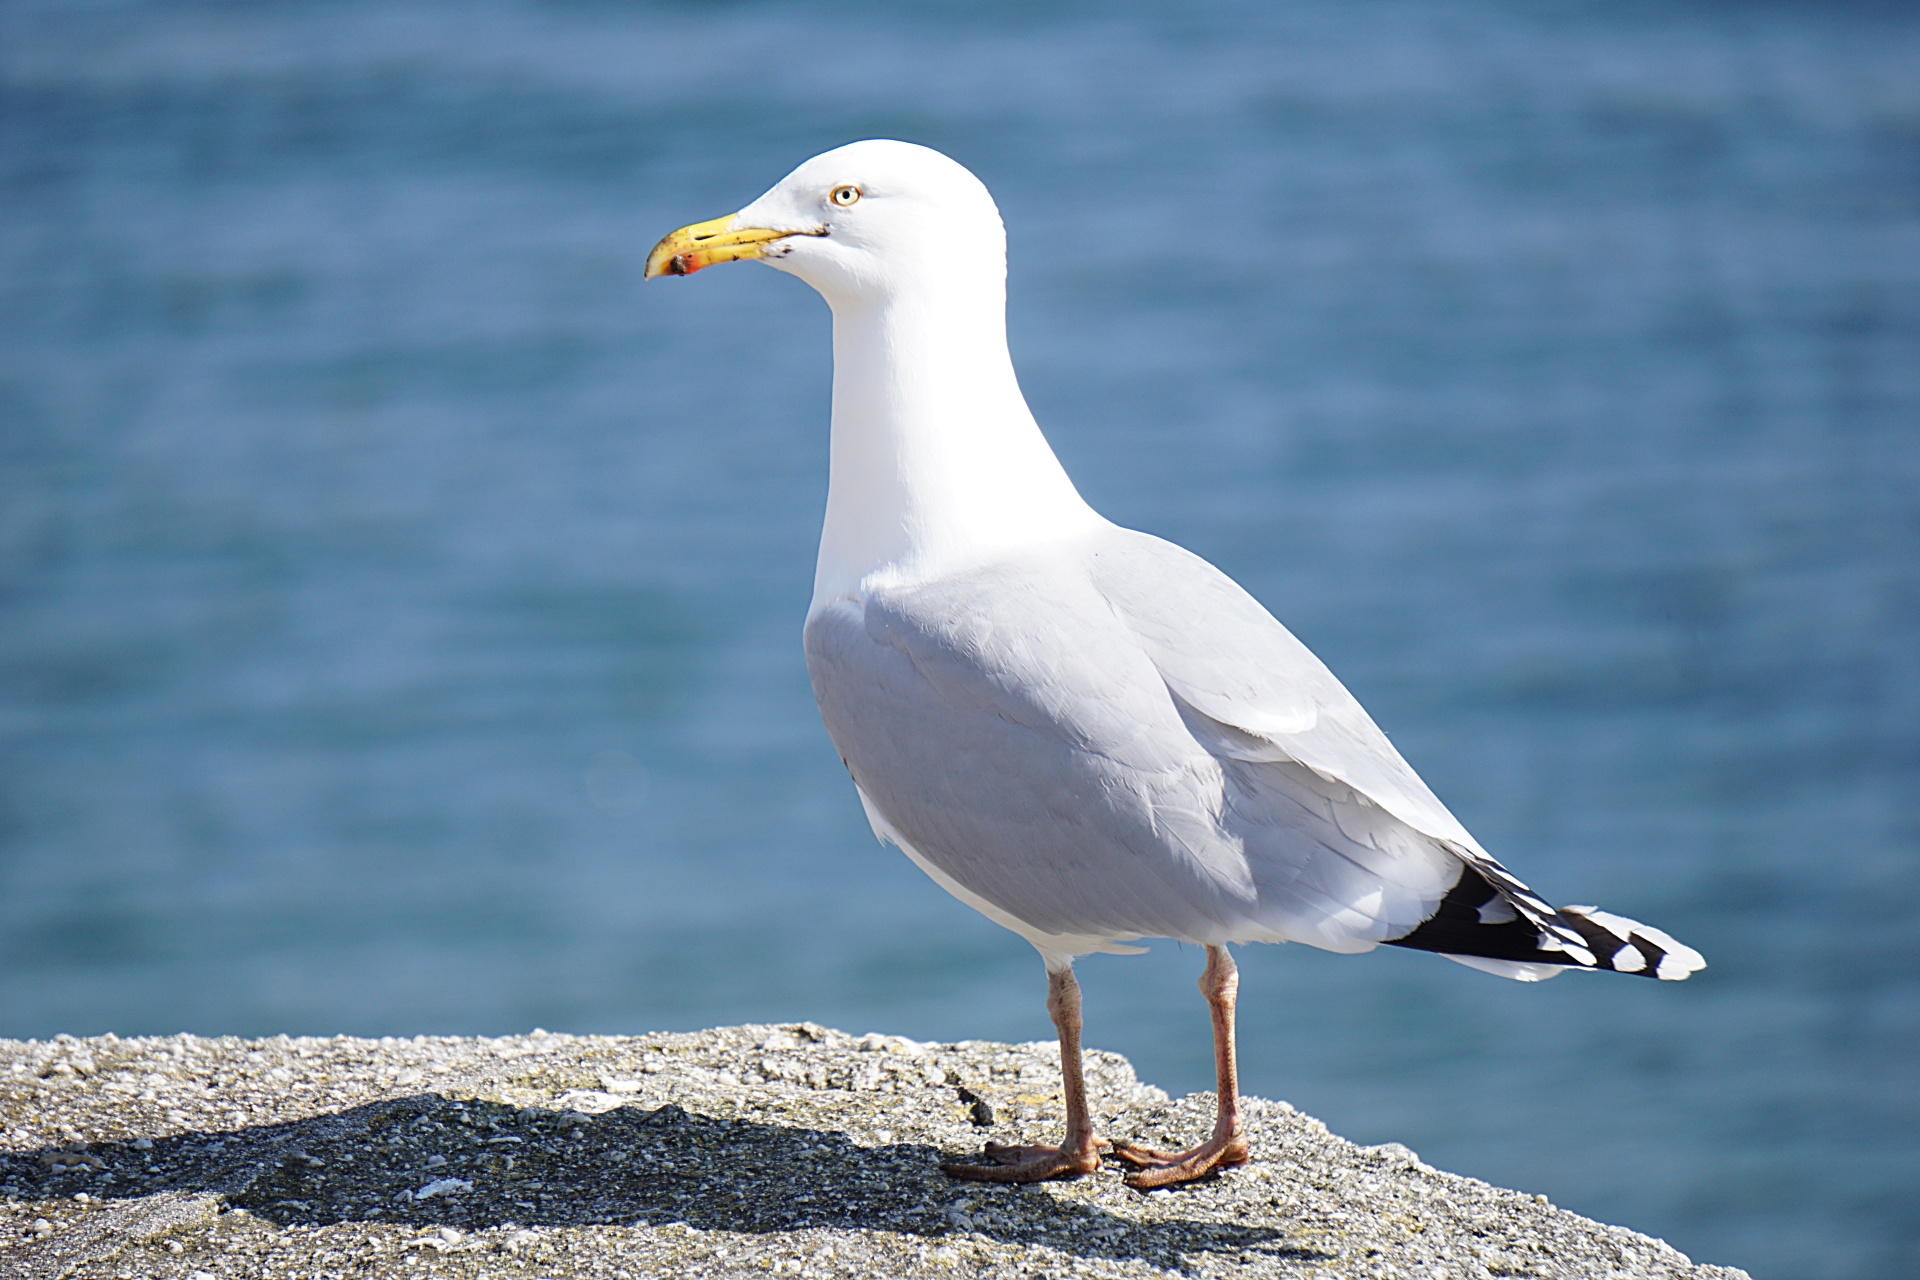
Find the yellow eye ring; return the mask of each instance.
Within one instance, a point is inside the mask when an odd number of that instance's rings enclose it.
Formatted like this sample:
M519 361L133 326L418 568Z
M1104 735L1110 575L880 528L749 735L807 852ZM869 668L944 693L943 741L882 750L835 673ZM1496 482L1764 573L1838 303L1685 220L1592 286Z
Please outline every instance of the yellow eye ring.
M858 186L847 184L834 188L829 195L830 203L840 207L847 207L853 205L861 199L862 193Z

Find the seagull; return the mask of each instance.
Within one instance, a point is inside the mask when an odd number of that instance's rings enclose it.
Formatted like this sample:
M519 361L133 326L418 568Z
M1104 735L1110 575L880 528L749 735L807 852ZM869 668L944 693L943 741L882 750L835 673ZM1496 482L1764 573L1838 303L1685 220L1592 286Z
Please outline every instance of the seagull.
M1020 390L1005 337L1005 228L988 190L969 170L937 151L900 141L868 139L814 156L738 213L681 228L651 250L644 276L689 275L720 262L758 260L813 286L833 312L833 362L829 488L803 647L818 706L874 831L956 898L1029 941L1044 961L1063 1077L1065 1136L1058 1145L988 1145L978 1162L942 1165L955 1178L1011 1184L1091 1174L1110 1151L1142 1190L1191 1181L1251 1159L1238 1090L1234 1029L1238 975L1229 944L1298 942L1349 955L1384 944L1427 951L1512 980L1537 981L1571 968L1684 980L1704 959L1660 930L1592 907L1554 907L1489 855L1431 791L1332 672L1246 591L1204 559L1170 542L1108 522L1082 499L1040 430ZM1203 946L1217 1076L1217 1120L1208 1138L1180 1153L1098 1139L1090 1121L1081 1057L1081 999L1072 961L1149 937Z

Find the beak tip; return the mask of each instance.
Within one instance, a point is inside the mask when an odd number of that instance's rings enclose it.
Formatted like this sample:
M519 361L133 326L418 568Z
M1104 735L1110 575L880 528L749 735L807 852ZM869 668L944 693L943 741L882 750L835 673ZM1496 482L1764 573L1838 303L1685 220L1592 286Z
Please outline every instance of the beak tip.
M764 257L764 244L793 233L760 228L735 229L736 214L682 228L662 239L649 253L642 280L651 280L664 275L686 276L718 263Z
M698 270L701 264L689 260L694 255L682 254L674 254L669 256L655 256L649 260L643 274L643 280L651 280L665 276L685 276Z

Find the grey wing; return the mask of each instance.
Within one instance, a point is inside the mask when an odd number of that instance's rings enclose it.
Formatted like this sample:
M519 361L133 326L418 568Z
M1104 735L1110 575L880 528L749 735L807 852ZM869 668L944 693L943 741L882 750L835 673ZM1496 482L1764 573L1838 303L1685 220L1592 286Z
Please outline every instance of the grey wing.
M1218 726L1219 745L1237 757L1294 760L1344 784L1419 831L1478 850L1473 838L1405 761L1362 707L1316 656L1237 583L1203 559L1174 544L1133 530L1115 529L1092 551L1091 568L1095 584L1141 641L1172 692L1195 713Z
M1241 816L1257 824L1262 820L1260 792L1280 787L1291 793L1318 791L1361 836L1391 857L1430 857L1416 846L1441 850L1458 861L1440 892L1460 880L1459 865L1471 868L1490 890L1489 903L1475 906L1491 924L1509 910L1540 930L1542 944L1580 963L1593 964L1583 932L1488 854L1424 783L1357 701L1315 655L1242 588L1208 562L1178 546L1139 532L1115 529L1092 552L1092 578L1149 651L1190 726L1209 751L1246 775L1249 800ZM1441 904L1438 894L1427 904L1428 915Z
M864 799L885 823L884 831L933 871L995 908L994 915L1037 941L1207 934L1247 891L1242 867L1211 839L1207 778L1215 764L1183 734L1152 667L1083 582L1084 610L1058 607L1065 584L1031 573L1001 573L989 582L964 582L825 607L810 618L805 635L808 665L824 720Z
M961 896L1034 937L1174 937L1193 941L1298 940L1340 951L1361 950L1417 926L1459 876L1458 863L1344 786L1334 787L1307 768L1256 766L1210 749L1208 729L1173 691L1151 648L1095 584L1078 553L1062 560L1005 566L964 579L822 608L808 623L807 656L822 714L866 801L898 842Z

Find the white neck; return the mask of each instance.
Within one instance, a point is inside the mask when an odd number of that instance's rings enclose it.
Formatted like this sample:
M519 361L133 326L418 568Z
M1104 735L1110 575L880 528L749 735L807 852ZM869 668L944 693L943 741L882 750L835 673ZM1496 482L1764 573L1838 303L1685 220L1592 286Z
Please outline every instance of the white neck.
M1087 532L1102 520L1080 497L1038 428L1017 384L1005 339L1004 289L1000 282L948 280L937 287L901 291L879 302L842 302L834 307L834 370L829 491L814 588L814 608L862 591L863 584L923 581L1015 550Z

